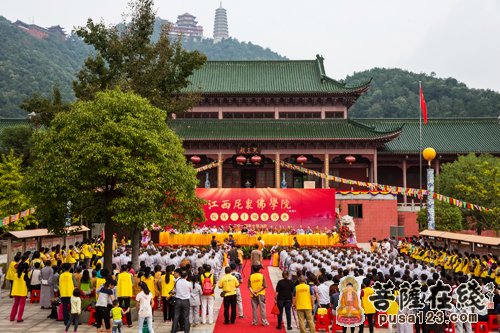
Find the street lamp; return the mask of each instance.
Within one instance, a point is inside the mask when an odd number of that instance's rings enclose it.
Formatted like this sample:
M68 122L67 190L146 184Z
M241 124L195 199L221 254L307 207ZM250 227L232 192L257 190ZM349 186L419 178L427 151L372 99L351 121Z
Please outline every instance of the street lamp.
M435 219L434 200L433 196L434 192L434 170L431 166L432 161L436 156L436 151L432 148L425 148L422 153L423 158L428 162L427 177L427 186L428 194L427 199L428 221L428 230L435 230Z

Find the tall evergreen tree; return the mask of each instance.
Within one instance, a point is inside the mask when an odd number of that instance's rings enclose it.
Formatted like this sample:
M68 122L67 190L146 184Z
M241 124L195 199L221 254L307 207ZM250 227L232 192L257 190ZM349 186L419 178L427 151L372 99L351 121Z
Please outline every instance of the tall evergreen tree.
M195 95L180 94L182 89L189 85L188 77L206 61L206 57L197 51L188 51L183 48L180 40L171 43L168 34L169 26L163 24L158 41L152 42L156 14L153 8L153 0L133 0L130 4L130 22L125 23L123 29L116 26L109 28L102 23L96 23L89 19L86 26L78 28L75 32L87 43L95 48L97 54L88 57L73 84L74 90L77 97L84 100L88 100L94 97L96 92L119 87L124 90L130 90L148 99L152 104L169 112L181 113L195 104L197 100Z

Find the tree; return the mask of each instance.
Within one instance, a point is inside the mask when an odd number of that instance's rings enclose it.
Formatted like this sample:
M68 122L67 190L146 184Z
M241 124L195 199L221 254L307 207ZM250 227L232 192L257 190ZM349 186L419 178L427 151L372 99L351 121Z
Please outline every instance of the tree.
M62 101L61 93L57 85L54 85L51 98L46 98L37 93L26 99L23 102L20 106L22 109L30 113L35 113L28 118L33 125L37 128L41 126L49 127L51 122L57 113L64 111L67 111L70 105Z
M5 128L0 134L0 151L4 154L8 154L11 150L18 157L22 157L23 161L23 165L26 166L30 157L31 142L32 130L31 126L27 125L18 125Z
M479 235L483 230L490 229L500 231L500 158L494 157L490 155L483 155L477 156L472 153L465 156L460 156L457 161L448 164L444 164L437 180L440 193L454 198L489 208L487 212L474 209L468 209L463 211L467 219L472 222L472 226Z
M34 164L28 170L26 177L26 187L32 202L37 208L37 218L48 225L50 230L61 231L65 225L66 202L71 201L73 214L77 217L84 215L86 220L106 223L104 261L106 267L111 267L113 233L130 227L149 228L155 224L186 228L203 218L202 201L195 196L197 181L195 171L186 161L180 139L168 128L165 121L166 112L154 107L145 99L133 94L115 90L96 94L95 100L78 102L67 112L57 114L48 129L36 131L33 137L34 146L33 150ZM167 201L174 204L165 205ZM138 241L134 246L139 247Z
M435 226L437 230L446 231L459 231L464 229L464 219L461 211L458 207L454 206L438 201L435 204ZM423 208L425 209L420 210L417 217L417 220L420 230L427 229L427 225L428 221L427 216L427 208Z
M28 208L29 208L28 202L22 190L23 173L21 171L22 157L15 155L13 149L7 154L2 154L0 161L0 218L16 214ZM23 218L3 228L11 230L21 230L31 223L31 219Z
M148 99L152 104L169 112L180 113L194 105L197 100L196 95L181 94L183 88L189 85L188 77L205 63L206 57L197 51L190 52L183 49L181 40L171 43L168 36L169 26L163 25L158 41L151 42L155 24L155 12L153 8L153 0L133 0L130 4L130 12L131 22L123 25L121 29L116 26L108 28L102 23L94 23L92 19L87 20L87 26L78 28L76 32L85 42L95 48L96 53L88 57L83 67L77 75L77 81L73 81L73 88L78 99L91 100L98 91L120 87L124 90L130 90Z

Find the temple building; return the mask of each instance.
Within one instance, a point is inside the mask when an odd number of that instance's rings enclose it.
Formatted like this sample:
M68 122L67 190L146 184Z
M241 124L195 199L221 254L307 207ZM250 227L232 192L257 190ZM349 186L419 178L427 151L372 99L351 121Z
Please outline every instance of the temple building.
M324 181L320 178L283 168L273 161L283 161L304 166L309 169L344 178L405 187L419 187L419 119L352 119L349 115L349 110L359 97L369 89L370 81L356 86L349 86L326 76L322 57L318 56L314 60L296 61L209 61L191 77L192 85L185 91L201 93L202 98L198 105L188 112L176 116L169 124L183 140L186 155L200 165L222 160L222 166L199 175L201 188L208 179L212 187L227 188L243 187L278 188L285 184L290 188L313 187L317 188L360 189L355 186ZM442 119L432 118L422 127L423 147L432 146L439 154L434 164L437 174L441 164L454 161L458 155L470 152L500 154L500 126L495 118L453 119ZM423 185L427 181L423 171Z
M426 164L420 177L419 119L354 119L349 116L349 110L370 87L370 82L349 86L326 76L322 56L315 59L299 61L286 60L270 61L209 61L190 78L192 84L184 91L201 94L201 99L197 106L182 114L172 116L168 125L182 138L187 160L197 167L218 161L217 167L198 173L199 187L233 188L334 188L338 191L334 199L338 214L353 216L359 242L366 242L372 238L382 239L388 236L406 236L418 234L417 215L421 199L391 192L370 191L366 188L330 181L279 165L281 161L333 176L359 181L409 188L426 188ZM438 174L442 164L455 161L460 154L477 153L489 153L500 157L500 124L496 118L442 119L431 117L426 125L422 125L422 147L432 147L438 152L432 166Z
M47 38L50 32L48 29L39 26L34 24L30 24L17 20L14 24L15 26L24 31L30 35L36 38L41 39Z
M216 43L221 41L221 40L229 38L228 26L227 13L226 9L222 8L222 3L221 1L220 6L220 7L216 9L215 19L214 22L214 35L213 35L215 44Z
M199 25L197 21L196 22L196 17L188 13L184 13L186 14L179 15L176 24L172 26L170 33L171 36L181 36L189 38L200 39L203 37L203 27Z

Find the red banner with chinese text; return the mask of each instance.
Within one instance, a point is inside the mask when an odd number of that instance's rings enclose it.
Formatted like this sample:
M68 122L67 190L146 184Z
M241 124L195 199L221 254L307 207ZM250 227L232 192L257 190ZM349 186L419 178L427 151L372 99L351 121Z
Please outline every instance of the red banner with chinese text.
M333 227L335 223L335 189L299 189L245 188L210 189L198 188L196 193L198 197L208 201L204 206L206 220L205 225L214 226L236 224L264 224L276 226L312 227L319 226Z

